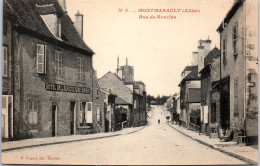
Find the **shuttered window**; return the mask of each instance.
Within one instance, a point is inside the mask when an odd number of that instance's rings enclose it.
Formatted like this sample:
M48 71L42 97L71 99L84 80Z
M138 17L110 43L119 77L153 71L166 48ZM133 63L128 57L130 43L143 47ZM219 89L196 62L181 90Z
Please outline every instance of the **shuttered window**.
M3 59L2 64L2 76L7 77L8 75L8 54L7 47L4 47L3 45L2 54L3 58L2 56Z
M36 63L37 69L37 73L41 74L45 74L46 72L46 50L47 46L39 44L37 44L37 60L36 58L37 64Z

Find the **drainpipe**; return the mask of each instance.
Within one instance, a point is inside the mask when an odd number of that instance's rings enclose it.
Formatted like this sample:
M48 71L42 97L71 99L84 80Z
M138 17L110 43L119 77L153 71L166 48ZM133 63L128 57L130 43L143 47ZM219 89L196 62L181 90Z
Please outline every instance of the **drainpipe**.
M246 19L246 3L244 0L243 8L244 6L245 18L244 33L244 37L242 39L242 46L244 47L242 47L245 60L244 63L245 63L244 66L244 110L243 125L245 132L246 130L246 126L245 122L246 118L246 81L247 83L246 78L246 59L247 61L246 54L246 41L243 40L246 40L246 22L247 24Z

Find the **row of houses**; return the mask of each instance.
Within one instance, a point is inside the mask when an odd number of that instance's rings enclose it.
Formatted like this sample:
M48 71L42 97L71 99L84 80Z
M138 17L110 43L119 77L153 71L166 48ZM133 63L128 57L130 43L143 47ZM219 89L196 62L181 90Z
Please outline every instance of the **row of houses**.
M231 140L250 143L257 143L258 133L258 81L258 64L257 41L258 30L256 21L257 17L257 2L248 0L235 0L231 8L226 15L224 19L217 28L220 38L220 50L215 46L212 50L211 45L211 39L198 40L198 50L192 53L193 65L186 66L181 74L183 78L179 84L180 92L173 96L168 101L173 103L171 111L174 120L176 119L173 115L177 113L177 120L184 126L189 129L198 130L204 134L213 137L221 137L226 133L232 133Z
M93 50L88 47L83 40L83 15L78 12L75 16L74 23L67 13L65 0L3 0L3 32L2 55L2 121L1 125L2 129L2 138L10 140L39 137L49 137L80 134L84 134L113 131L122 128L122 121L129 126L137 126L146 124L145 101L146 94L144 83L131 80L122 77L118 74L109 73L97 80L96 72L93 68ZM122 88L117 87L105 78L113 75L117 85L121 84ZM127 73L130 68L126 65L122 72ZM128 95L121 94L124 88Z

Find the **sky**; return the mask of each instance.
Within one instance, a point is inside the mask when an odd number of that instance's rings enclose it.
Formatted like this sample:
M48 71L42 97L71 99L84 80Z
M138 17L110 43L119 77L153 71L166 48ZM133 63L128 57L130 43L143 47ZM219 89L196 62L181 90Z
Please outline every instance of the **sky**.
M160 95L171 95L179 91L178 85L181 80L181 73L186 65L191 65L192 59L192 52L197 51L198 40L210 38L212 41L211 46L212 50L215 46L219 48L219 35L216 30L221 23L235 0L108 0L66 0L67 11L73 22L77 11L84 15L84 25L83 38L85 42L95 53L93 57L93 66L97 73L98 79L109 71L115 72L117 65L117 58L119 55L120 65L125 65L127 56L129 65L134 66L134 77L135 81L143 81L146 85L147 93L155 96ZM138 12L139 9L193 9L200 12ZM174 19L141 19L139 15L151 17L159 15L177 17ZM118 11L123 8L123 12Z

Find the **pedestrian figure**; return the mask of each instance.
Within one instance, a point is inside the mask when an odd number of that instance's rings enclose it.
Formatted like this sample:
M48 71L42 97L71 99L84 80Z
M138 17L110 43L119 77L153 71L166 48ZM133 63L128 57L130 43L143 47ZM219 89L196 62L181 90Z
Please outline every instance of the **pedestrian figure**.
M158 125L160 125L160 119L158 119Z

